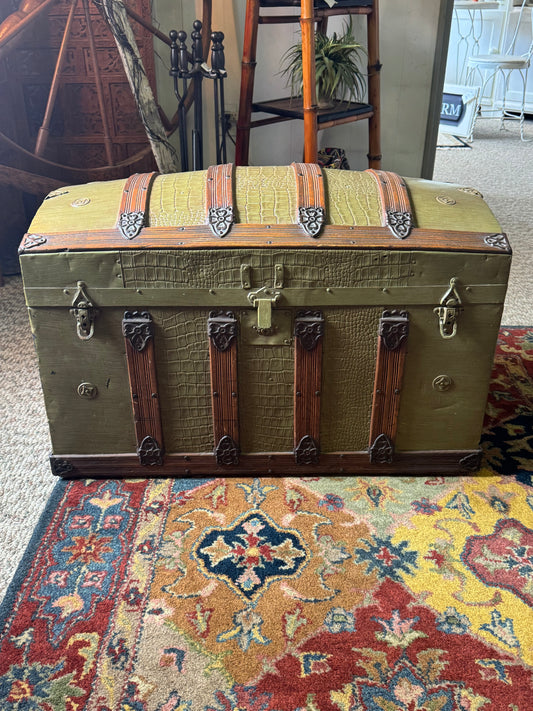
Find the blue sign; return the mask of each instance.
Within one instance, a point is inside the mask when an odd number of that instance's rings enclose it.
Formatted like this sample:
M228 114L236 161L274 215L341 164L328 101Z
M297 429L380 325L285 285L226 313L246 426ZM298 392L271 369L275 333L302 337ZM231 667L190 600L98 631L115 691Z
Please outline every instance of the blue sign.
M464 105L462 95L458 94L444 93L442 99L442 104L440 118L440 122L446 124L453 124L459 122L463 114L465 106Z

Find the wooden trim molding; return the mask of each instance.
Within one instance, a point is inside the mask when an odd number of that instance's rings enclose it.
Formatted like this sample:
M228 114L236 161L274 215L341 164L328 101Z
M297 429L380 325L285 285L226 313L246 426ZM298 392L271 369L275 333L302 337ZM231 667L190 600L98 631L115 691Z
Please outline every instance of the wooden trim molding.
M459 231L412 228L408 241L395 238L388 227L356 227L344 225L324 225L319 239L308 240L299 225L235 224L222 244L226 248L311 249L344 248L406 250L451 251L503 254L511 254L511 248L505 234L470 231ZM91 231L84 230L78 232L37 234L29 232L24 236L19 249L20 253L37 253L61 251L84 251L124 249L124 239L114 230ZM206 225L168 227L144 227L135 240L135 247L142 249L212 249L218 245L213 240L213 231Z
M167 454L161 467L154 468L142 467L136 454L95 455L55 454L50 457L52 473L63 478L156 477L167 476L183 478L193 477L236 476L302 476L302 467L296 463L292 452L274 452L258 454L240 454L238 465L230 467L214 466L212 453L191 453ZM406 470L411 474L455 474L475 472L480 466L481 450L443 450L439 451L418 451L396 452L394 463L369 463L368 451L322 453L318 464L310 464L305 467L305 475L321 476L358 475L368 474L405 475Z
M151 315L147 312L126 311L122 323L122 330L125 340L126 356L137 445L137 455L142 466L162 465L164 452L162 424L160 411L155 358L153 323Z
M318 237L325 222L326 214L325 189L323 175L320 166L314 163L292 163L296 181L297 193L297 211L296 220L307 235L314 238Z
M225 237L232 227L234 220L233 191L233 164L222 164L220 165L210 166L207 171L206 188L206 221L213 235L220 238Z
M236 466L239 462L239 427L238 402L237 345L237 319L232 311L212 311L208 320L209 349L214 439L214 451L217 464L227 466Z
M370 431L369 452L371 464L392 464L394 456L394 445L397 432L400 398L406 353L409 328L409 318L407 311L385 310L379 322L379 335Z
M324 332L324 318L322 312L306 310L297 313L294 321L295 357L294 382L294 452L296 464L303 465L319 463L320 445L320 403L322 383L322 344Z
M128 178L124 186L120 206L117 227L123 238L130 240L138 236L141 230L146 224L146 219L148 211L149 197L150 189L154 179L158 174L156 171L149 173L138 173L133 175Z
M392 172L379 170L368 169L366 172L370 174L376 180L380 195L382 207L382 224L389 227L394 236L400 239L404 239L410 235L414 223L412 210L406 184L403 178Z

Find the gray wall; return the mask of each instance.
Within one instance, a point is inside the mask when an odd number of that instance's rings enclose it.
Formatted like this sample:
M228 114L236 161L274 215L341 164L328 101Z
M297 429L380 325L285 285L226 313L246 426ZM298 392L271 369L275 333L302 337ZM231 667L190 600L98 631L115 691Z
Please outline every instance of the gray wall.
M381 76L381 123L383 168L411 177L431 177L438 119L437 110L439 105L452 0L380 0L380 58L383 65ZM298 25L277 25L260 27L254 99L259 101L286 95L284 80L279 74L281 57L286 48L299 39ZM240 77L240 62L244 24L245 0L213 0L213 28L225 32L226 61L229 77L226 83L226 105L229 112L237 114ZM301 122L293 121L255 129L251 133L251 164L282 164L302 158L303 142L303 127ZM345 149L352 170L367 168L367 123L363 121L319 132L319 146L339 146ZM201 13L201 2L188 0L154 0L154 13L164 30L190 28L195 15ZM167 66L159 65L158 90L160 102L170 115L175 105ZM361 43L365 42L365 22L357 17L356 27ZM211 136L206 152L208 162L213 161L213 141ZM341 29L343 20L330 20L331 29ZM168 65L167 50L158 42L158 49ZM212 105L207 101L206 110Z

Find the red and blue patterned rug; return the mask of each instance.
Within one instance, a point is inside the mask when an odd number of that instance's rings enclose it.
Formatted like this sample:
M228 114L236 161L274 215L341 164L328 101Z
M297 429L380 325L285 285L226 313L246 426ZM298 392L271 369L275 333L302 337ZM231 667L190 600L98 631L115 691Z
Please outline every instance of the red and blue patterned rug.
M485 461L478 475L455 477L428 476L260 479L83 481L59 482L0 611L0 710L12 711L532 711L533 702L533 329L509 328L500 333L482 443Z

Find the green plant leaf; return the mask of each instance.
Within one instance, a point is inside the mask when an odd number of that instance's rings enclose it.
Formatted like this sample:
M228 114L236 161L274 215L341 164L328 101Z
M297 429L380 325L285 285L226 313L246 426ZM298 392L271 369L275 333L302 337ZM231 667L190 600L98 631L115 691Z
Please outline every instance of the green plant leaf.
M324 100L341 99L357 101L362 99L366 88L365 76L360 67L362 57L366 54L366 50L355 39L351 20L344 28L343 34L333 33L331 37L321 33L315 33L315 73L317 97ZM282 57L281 62L282 69L281 74L285 76L293 96L301 95L303 86L302 47L300 42L289 48Z

